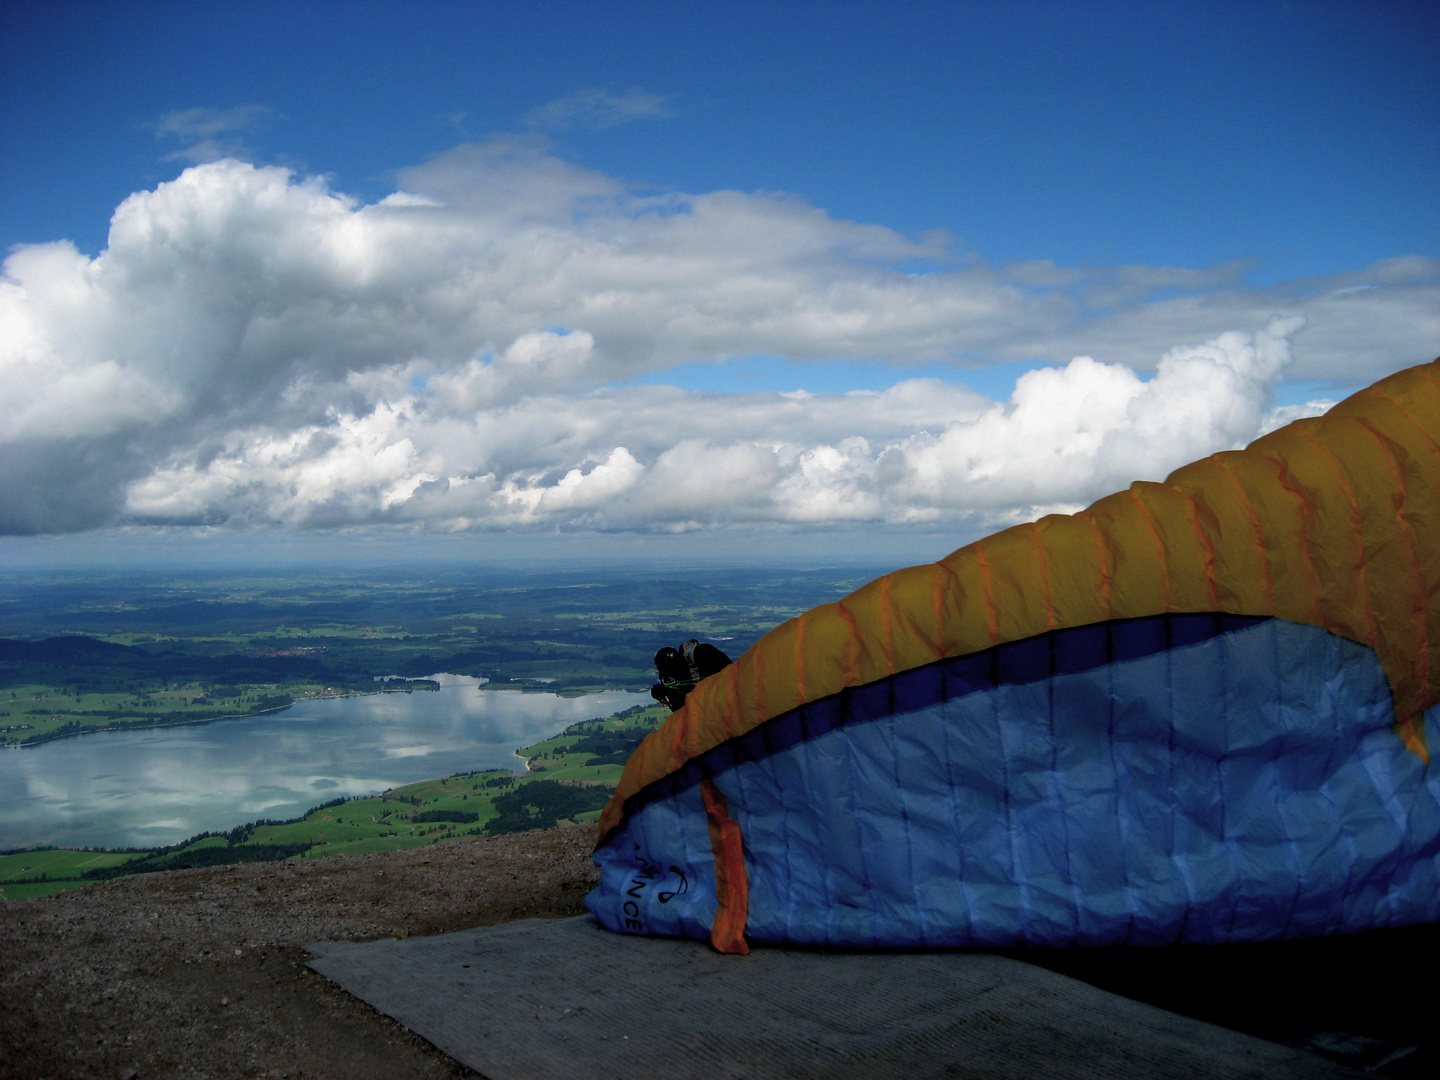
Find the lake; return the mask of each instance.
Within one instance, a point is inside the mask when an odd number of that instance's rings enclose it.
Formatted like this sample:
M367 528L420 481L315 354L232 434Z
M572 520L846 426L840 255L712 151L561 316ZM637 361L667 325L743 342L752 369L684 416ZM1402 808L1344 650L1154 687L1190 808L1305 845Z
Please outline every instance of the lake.
M445 674L429 676L441 684L441 690L301 701L282 711L257 717L70 737L28 748L0 751L0 850L36 845L113 847L166 845L203 831L221 831L258 818L286 819L335 797L377 793L394 786L470 770L523 768L514 750L559 732L569 724L651 702L649 695L618 690L568 699L555 694L483 689L476 678Z

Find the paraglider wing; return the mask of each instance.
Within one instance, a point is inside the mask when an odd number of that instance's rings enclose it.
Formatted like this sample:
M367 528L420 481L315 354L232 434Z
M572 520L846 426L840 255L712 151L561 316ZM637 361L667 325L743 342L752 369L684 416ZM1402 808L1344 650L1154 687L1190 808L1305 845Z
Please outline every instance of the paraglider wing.
M708 937L723 951L744 951L749 941L877 946L1222 942L1330 934L1440 919L1440 780L1430 765L1440 680L1440 361L1394 375L1314 418L1103 499L1083 512L1010 528L929 565L901 570L775 628L735 663L697 685L680 709L636 750L600 823L600 884L586 902L601 923L620 932Z

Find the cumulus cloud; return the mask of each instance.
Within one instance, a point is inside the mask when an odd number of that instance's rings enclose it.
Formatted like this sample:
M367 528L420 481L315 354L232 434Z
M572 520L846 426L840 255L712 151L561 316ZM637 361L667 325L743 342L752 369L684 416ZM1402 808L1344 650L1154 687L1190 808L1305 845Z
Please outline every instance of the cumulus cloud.
M1136 479L1158 479L1189 461L1223 449L1240 447L1255 437L1268 420L1270 391L1290 357L1289 338L1303 326L1301 318L1272 318L1265 329L1250 336L1230 331L1205 344L1173 348L1160 359L1155 377L1143 382L1131 368L1079 356L1063 368L1036 369L1020 377L1009 404L994 406L973 423L953 425L941 435L920 434L899 447L895 480L913 506L1002 509L1019 504L1044 505L1089 500Z
M662 387L605 387L578 395L547 391L510 397L457 393L451 378L414 382L404 395L291 432L262 426L232 434L219 454L158 470L128 490L130 519L170 524L232 521L305 527L346 524L423 524L443 530L523 528L688 529L735 525L978 520L1002 523L1017 514L1069 508L1140 478L1158 479L1196 456L1245 444L1271 420L1270 391L1286 362L1299 319L1276 319L1256 334L1227 333L1208 343L1171 350L1148 381L1129 368L1083 357L1022 376L1009 402L995 403L947 383L914 379L877 393L716 395ZM514 362L514 353L584 354L589 344L546 332L491 361L491 367ZM459 377L466 386L483 381L483 367Z
M614 178L558 160L538 136L462 146L402 175L397 192L365 205L317 179L225 159L193 167L116 209L106 250L92 260L64 242L20 247L8 257L0 287L0 532L75 531L119 522L317 527L380 525L435 529L669 529L1008 518L1079 503L1215 450L1245 443L1279 420L1270 393L1283 374L1332 378L1346 348L1345 381L1363 381L1428 358L1440 336L1440 265L1402 258L1347 275L1262 290L1245 286L1242 267L1074 269L1038 262L998 268L952 258L942 238L911 239L878 225L841 221L792 196L732 192L639 194ZM630 381L672 366L759 354L814 360L979 362L1018 355L1052 362L1022 378L1009 402L994 402L953 381L905 380L883 391L842 394L702 394ZM176 133L224 132L245 118L199 115L172 121Z

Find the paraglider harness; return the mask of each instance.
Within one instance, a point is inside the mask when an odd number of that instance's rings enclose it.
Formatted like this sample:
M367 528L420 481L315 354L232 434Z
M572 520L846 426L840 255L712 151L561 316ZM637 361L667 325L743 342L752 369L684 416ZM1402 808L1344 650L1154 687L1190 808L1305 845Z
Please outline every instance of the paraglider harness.
M678 649L667 647L660 649L655 655L655 665L660 682L651 688L652 697L668 705L672 712L682 708L686 696L700 680L722 670L733 662L726 654L713 645L690 639Z

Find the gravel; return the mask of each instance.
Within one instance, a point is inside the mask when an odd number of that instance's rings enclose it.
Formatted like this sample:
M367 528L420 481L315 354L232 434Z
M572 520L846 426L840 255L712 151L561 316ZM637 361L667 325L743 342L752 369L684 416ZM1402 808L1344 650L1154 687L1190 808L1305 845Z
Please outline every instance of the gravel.
M363 940L449 932L522 918L571 916L583 912L582 897L595 885L592 826L570 826L380 854L207 868L131 877L26 901L0 901L0 1075L15 1080L285 1077L344 1080L477 1077L475 1073L306 968L306 944L324 940Z

